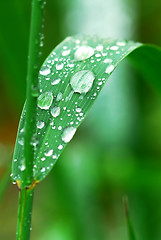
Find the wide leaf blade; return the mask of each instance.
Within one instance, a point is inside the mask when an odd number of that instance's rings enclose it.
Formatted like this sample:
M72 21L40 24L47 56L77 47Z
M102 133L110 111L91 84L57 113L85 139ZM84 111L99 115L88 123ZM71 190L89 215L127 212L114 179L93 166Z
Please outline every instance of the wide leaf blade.
M134 62L138 66L144 71L148 73L150 67L152 77L154 70L155 78L154 83L158 88L158 80L161 75L161 70L155 66L155 61L161 60L161 50L130 41L106 39L103 40L96 37L94 38L81 36L69 37L54 49L44 63L39 74L39 89L36 114L37 118L37 124L36 133L31 144L33 144L35 148L34 171L34 177L35 181L40 181L47 176L66 145L72 138L75 134L76 130L83 120L96 99L102 88L112 72L123 59L131 53L131 57ZM25 113L25 106L20 121L20 122L13 160L12 171L12 177L14 181L21 181L21 175L25 168L23 164L23 140ZM148 61L139 55L143 48L143 56L146 52L150 59L151 51L154 55L157 50L157 59L152 57L148 64L148 70L146 63Z

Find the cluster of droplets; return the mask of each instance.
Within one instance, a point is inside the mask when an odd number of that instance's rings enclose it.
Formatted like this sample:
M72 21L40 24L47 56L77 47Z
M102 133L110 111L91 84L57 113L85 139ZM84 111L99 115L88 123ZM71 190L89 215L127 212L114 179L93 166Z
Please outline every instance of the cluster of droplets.
M43 66L40 71L40 94L37 99L38 113L37 120L37 134L43 137L45 136L47 129L55 130L55 138L53 138L53 143L45 142L45 150L41 152L41 160L40 158L41 165L40 172L46 174L46 171L50 170L56 160L59 156L66 143L70 142L76 131L77 127L84 118L85 117L84 112L80 106L85 96L87 99L94 100L108 77L113 71L116 65L117 61L122 59L125 55L124 47L126 46L126 41L118 41L114 43L106 44L95 44L95 46L89 45L87 40L82 42L77 38L74 42L74 47L70 48L64 45L61 50L61 55L57 56L56 52L53 51ZM105 70L101 77L97 76L99 71L98 66ZM78 99L76 101L72 100L75 105L72 110L70 109L71 105L69 103L71 99ZM46 167L43 164L48 158L50 164ZM65 119L67 119L66 126L60 124ZM23 146L23 139L19 138L19 144ZM34 165L34 171L38 170L38 163ZM44 79L48 87L44 88L43 89ZM70 80L66 81L68 75L70 76ZM130 47L126 49L130 52ZM37 139L34 144L37 145ZM23 172L23 164L21 170ZM86 66L86 61L89 64ZM73 60L71 57L73 53ZM78 97L74 98L73 95ZM98 65L99 61L101 65ZM63 100L65 104L62 104ZM64 87L62 87L64 83Z

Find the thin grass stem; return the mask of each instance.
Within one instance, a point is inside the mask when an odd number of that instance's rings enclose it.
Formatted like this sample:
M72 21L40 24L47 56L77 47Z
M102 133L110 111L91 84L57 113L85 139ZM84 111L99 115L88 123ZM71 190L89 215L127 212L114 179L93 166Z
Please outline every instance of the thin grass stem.
M27 79L26 104L26 113L24 133L24 157L21 168L22 170L22 180L18 187L20 187L18 209L17 234L17 240L29 240L30 238L31 220L32 212L33 192L35 188L31 187L34 181L33 176L33 167L34 153L34 149L36 121L36 111L38 92L39 94L38 85L38 72L40 68L40 62L41 50L40 52L42 38L43 16L44 4L44 0L33 0L32 3L31 26L30 27L29 52L28 56Z

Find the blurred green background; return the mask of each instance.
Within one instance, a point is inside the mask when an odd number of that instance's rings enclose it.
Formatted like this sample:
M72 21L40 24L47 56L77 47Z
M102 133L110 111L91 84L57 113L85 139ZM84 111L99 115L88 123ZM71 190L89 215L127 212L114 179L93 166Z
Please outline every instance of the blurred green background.
M124 195L128 195L131 216L137 240L161 240L161 119L161 100L160 93L147 84L144 78L134 71L133 67L125 60L111 76L87 118L78 130L73 140L65 150L49 176L36 187L34 202L31 240L128 240L126 221L122 201ZM0 181L0 240L11 240L15 239L17 212L18 191L16 186L11 184L8 178L18 123L25 98L26 66L28 45L31 2L22 0L7 1L1 0L0 5ZM97 34L101 37L124 38L154 44L161 45L161 0L156 0L47 0L45 17L44 42L42 62L57 44L67 36L80 33L93 35Z

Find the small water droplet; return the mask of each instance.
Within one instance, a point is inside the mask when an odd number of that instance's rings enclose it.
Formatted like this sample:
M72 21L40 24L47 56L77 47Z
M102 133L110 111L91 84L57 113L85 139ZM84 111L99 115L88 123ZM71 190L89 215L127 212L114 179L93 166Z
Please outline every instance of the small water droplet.
M106 68L105 73L110 74L114 69L114 65L110 65Z
M72 97L74 92L75 91L71 91L67 97L65 98L65 102L69 101Z
M31 142L31 146L32 144L35 148L36 147L38 143L38 139L36 134L35 133L32 137Z
M56 157L55 153L52 157L53 159L57 159L57 155Z
M103 50L103 46L102 45L98 45L96 48L97 51L102 51Z
M80 108L76 108L76 112L80 113L82 109Z
M60 77L59 79L54 79L51 83L52 85L56 85L61 81Z
M119 49L119 47L117 46L112 46L111 45L110 50L115 50L115 51Z
M75 128L71 126L66 128L63 130L62 136L62 140L66 143L68 143L73 137L76 131L76 128Z
M58 148L60 150L64 149L63 148L63 145L59 145Z
M70 49L66 50L65 49L62 53L62 56L68 56L70 53Z
M51 114L53 117L57 117L60 113L60 107L55 106L55 108L54 106L51 110Z
M43 93L39 96L37 100L37 104L39 108L47 110L48 109L49 109L53 101L53 96L52 92L45 92Z
M101 55L102 54L99 53L95 54L95 57L101 57Z
M38 129L42 129L45 125L46 124L42 121L38 121L37 123L37 127Z
M44 76L48 75L48 73L49 75L51 71L50 68L42 67L40 71L40 74Z
M59 70L63 69L64 64L62 63L57 63L56 65L56 69Z
M124 41L118 41L117 44L119 46L125 46L126 44L127 43L123 40Z
M60 91L57 96L56 101L60 101L62 98L63 95Z
M53 149L47 151L43 154L46 156L51 156L53 153Z
M18 142L22 147L24 144L24 137L21 133L21 135L19 135Z
M26 165L21 165L21 166L20 170L23 171L24 171L26 167L24 166Z
M92 47L88 46L81 46L75 51L74 56L75 60L80 61L85 60L91 57L94 53L94 49Z
M95 78L94 74L92 74L94 73L88 70L82 70L84 71L80 71L73 75L70 80L71 87L73 88L74 92L77 92L81 94L86 94L91 88L93 84L93 82Z
M111 63L112 61L112 59L106 58L104 61L104 63Z
M74 67L74 64L72 63L68 65L70 68Z
M41 167L41 172L45 172L45 167L43 167L42 169Z

